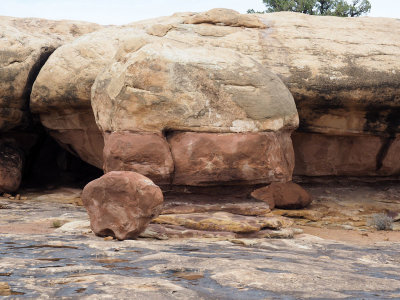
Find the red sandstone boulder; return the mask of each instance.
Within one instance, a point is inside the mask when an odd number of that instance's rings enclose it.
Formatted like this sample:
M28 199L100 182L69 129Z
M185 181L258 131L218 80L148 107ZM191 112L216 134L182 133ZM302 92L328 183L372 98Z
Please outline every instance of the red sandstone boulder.
M104 134L105 141L104 156L104 168L105 172L116 171L134 171L148 177L157 184L169 184L171 181L171 175L174 169L174 165L169 146L166 140L161 134L153 133L114 132Z
M21 172L23 163L23 159L22 154L18 149L10 145L6 144L0 144L0 193L7 192L15 192L19 187L21 180Z
M135 238L142 232L153 218L158 216L162 209L163 197L161 190L151 180L144 176L134 172L120 171L121 172L113 171L91 182L85 186L82 195L82 200L88 212L90 219L91 227L94 233L99 236L112 236L120 240Z
M212 185L232 183L268 183L274 181L289 181L294 167L293 151L289 133L285 132L234 133L227 133L223 134L186 132L175 134L169 139L172 154L175 164L175 175L173 181L174 185Z
M280 183L273 182L270 185L256 190L251 193L252 197L258 200L264 201L268 203L271 209L275 207L279 208L292 209L296 209L305 207L309 205L312 201L311 195L308 192L298 185L292 182Z

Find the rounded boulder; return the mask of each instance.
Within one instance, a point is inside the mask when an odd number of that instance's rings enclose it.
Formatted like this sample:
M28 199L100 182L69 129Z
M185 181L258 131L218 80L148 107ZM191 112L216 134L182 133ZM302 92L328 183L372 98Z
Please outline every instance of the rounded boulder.
M148 178L135 172L121 171L112 171L86 185L82 194L82 200L90 218L91 227L94 233L99 236L113 236L119 240L132 239L137 237L146 227L153 218L158 216L161 211L163 202L163 195L160 188L156 185Z

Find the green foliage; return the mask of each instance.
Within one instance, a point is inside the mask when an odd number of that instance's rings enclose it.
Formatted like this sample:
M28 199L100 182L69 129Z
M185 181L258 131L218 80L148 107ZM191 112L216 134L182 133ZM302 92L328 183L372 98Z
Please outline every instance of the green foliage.
M290 11L303 13L313 15L325 15L345 17L357 17L369 13L371 9L371 3L367 0L352 0L350 4L344 0L263 0L267 10L261 12L250 9L246 12L251 13L264 13L284 11Z

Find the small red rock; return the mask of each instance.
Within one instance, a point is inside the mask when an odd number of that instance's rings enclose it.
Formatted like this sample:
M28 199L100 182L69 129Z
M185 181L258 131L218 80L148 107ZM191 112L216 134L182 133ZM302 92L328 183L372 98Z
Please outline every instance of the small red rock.
M281 183L273 182L268 186L258 189L252 192L251 195L255 199L267 202L270 206L271 210L273 207L289 209L294 209L303 208L309 205L312 201L311 195L299 185L292 182Z
M94 233L99 236L112 236L120 240L135 238L144 231L149 222L161 212L163 201L163 196L160 188L153 183L149 178L134 172L124 171L114 171L108 173L85 186L82 195L82 200L90 218L91 227Z

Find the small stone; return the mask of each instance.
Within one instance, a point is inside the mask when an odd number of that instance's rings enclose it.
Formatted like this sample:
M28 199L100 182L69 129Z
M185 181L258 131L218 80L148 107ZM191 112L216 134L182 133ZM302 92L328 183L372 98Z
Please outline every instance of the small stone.
M120 240L136 238L144 231L146 227L154 217L158 216L161 211L163 202L163 195L161 189L148 178L138 173L126 171L114 171L108 173L86 185L81 196L82 200L90 218L91 228L96 235L101 236L112 236Z
M15 197L16 200L20 200L21 199L21 195L19 194L18 193Z
M10 296L12 294L9 284L6 282L0 282L0 296Z
M22 195L21 200L25 200L23 201L28 200L28 197L24 196L23 196Z
M105 242L106 241L109 241L115 239L111 236L106 236L108 237L104 237Z
M292 182L278 183L280 182L273 182L268 186L258 189L252 192L251 196L254 198L268 203L270 207L274 207L288 209L292 209L303 208L309 205L312 201L311 195L308 192L298 185Z
M5 193L4 192L3 197L4 197L8 198L12 196L11 194Z
M12 196L8 198L11 200L15 200L15 198L16 197Z

